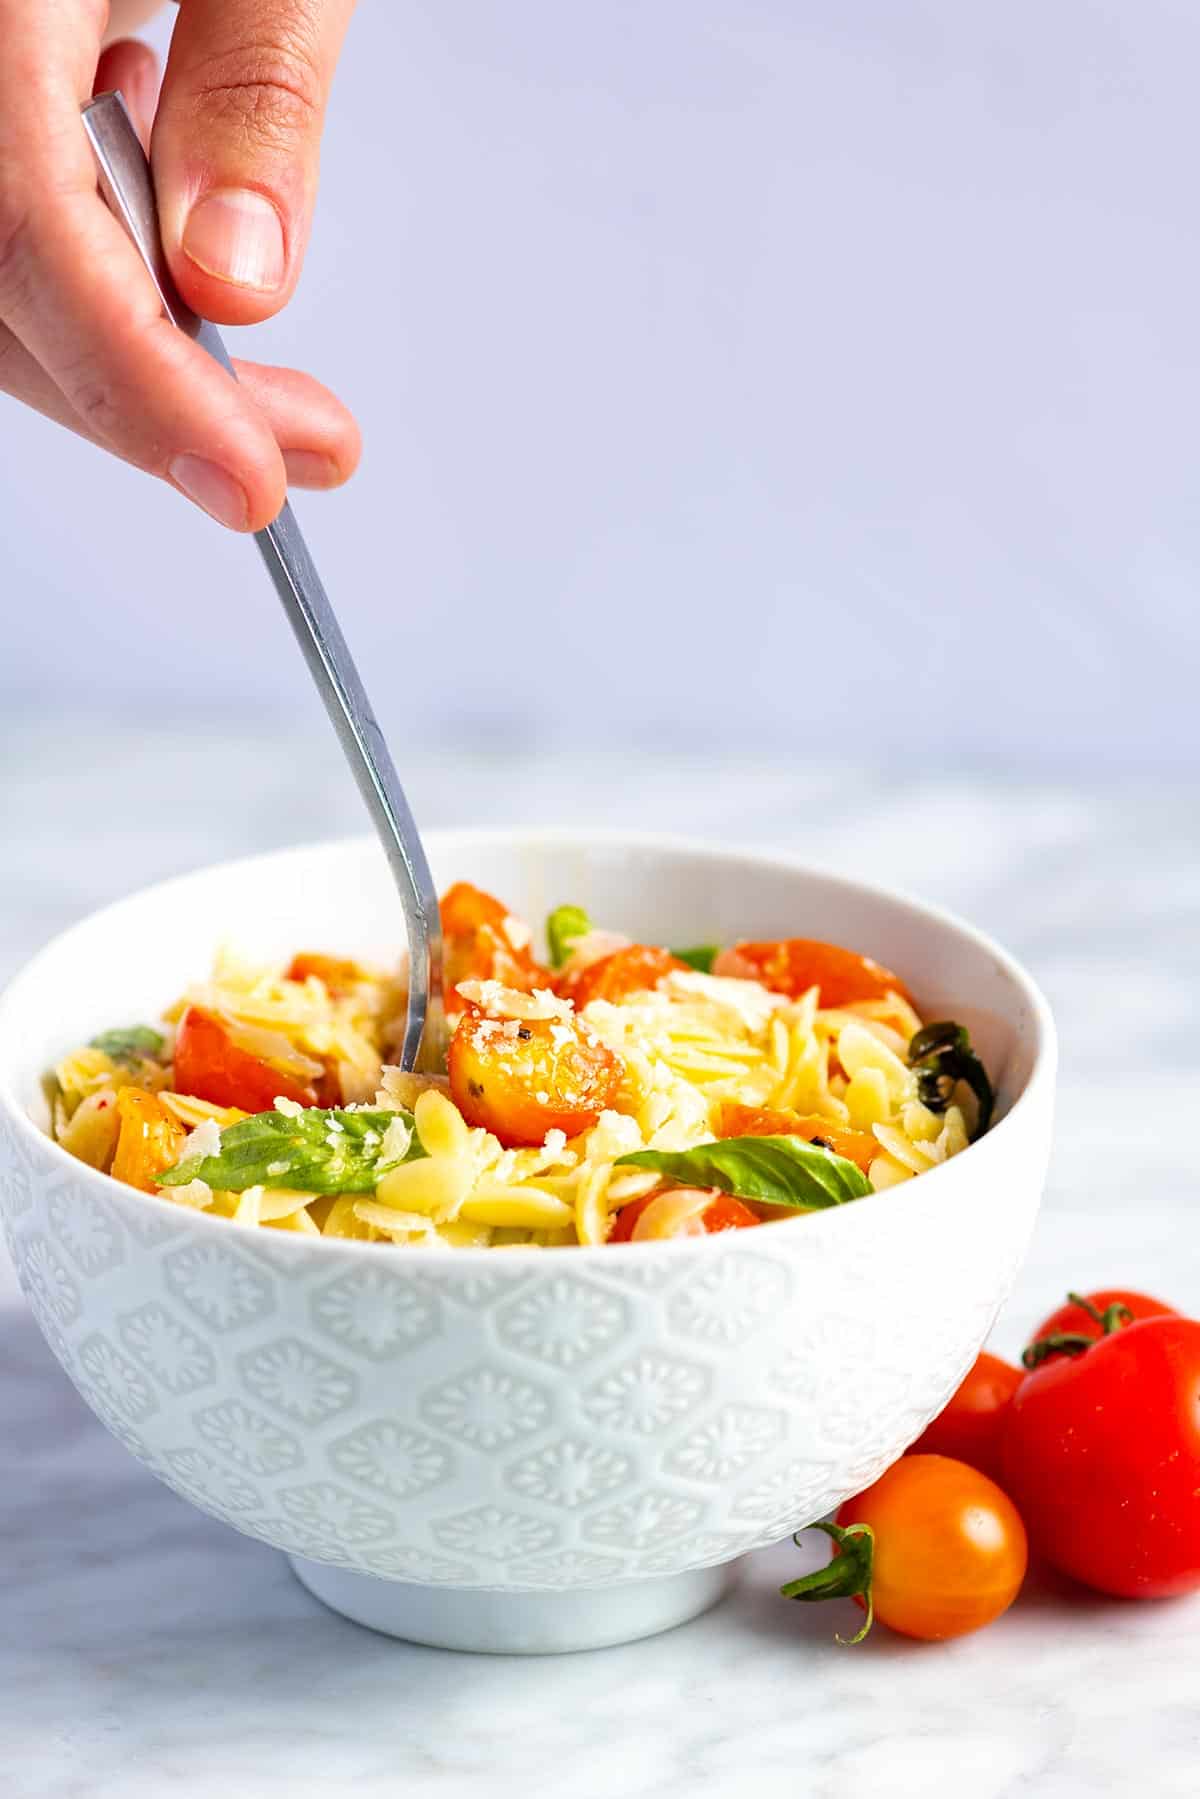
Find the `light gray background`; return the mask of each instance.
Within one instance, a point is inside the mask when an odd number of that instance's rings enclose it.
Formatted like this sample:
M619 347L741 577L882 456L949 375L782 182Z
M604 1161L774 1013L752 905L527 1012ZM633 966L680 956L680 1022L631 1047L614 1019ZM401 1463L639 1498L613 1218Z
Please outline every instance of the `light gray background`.
M302 500L302 515L403 762L405 743L728 746L953 760L955 753L1148 765L1199 759L1196 448L1198 405L1195 91L1200 18L1186 0L1016 0L1003 6L933 0L607 0L600 6L549 0L363 0L334 93L317 230L301 292L283 320L240 337L239 350L311 366L356 406L367 434L363 471L342 495ZM249 547L207 524L173 495L3 401L1 700L152 715L311 708L302 669Z

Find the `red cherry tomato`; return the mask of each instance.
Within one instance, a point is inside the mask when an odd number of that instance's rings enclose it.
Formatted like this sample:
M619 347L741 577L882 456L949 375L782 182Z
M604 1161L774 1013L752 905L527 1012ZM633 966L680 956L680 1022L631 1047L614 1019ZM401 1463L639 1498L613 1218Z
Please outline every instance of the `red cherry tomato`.
M331 997L338 998L353 992L354 988L372 978L369 972L353 959L337 958L314 952L301 952L294 956L286 971L285 979L302 982L314 976L321 980Z
M251 1113L270 1110L276 1097L283 1097L305 1106L316 1105L318 1096L314 1080L321 1080L321 1066L298 1056L283 1038L279 1043L281 1057L291 1060L290 1070L247 1047L233 1022L201 1007L189 1006L177 1029L174 1062L174 1087L180 1093Z
M941 1414L932 1421L913 1445L908 1454L937 1454L964 1462L997 1481L1001 1479L1001 1444L1010 1400L1024 1378L1024 1371L985 1351L980 1355Z
M757 1108L734 1102L726 1102L721 1107L719 1129L720 1137L796 1135L809 1142L821 1142L836 1154L853 1162L865 1173L883 1148L874 1136L835 1124L819 1115L803 1115L789 1109Z
M1165 1313L1116 1328L1076 1355L1055 1355L1027 1375L1013 1398L1002 1442L1005 1486L1021 1510L1036 1548L1055 1568L1100 1591L1124 1597L1168 1597L1200 1588L1200 1322Z
M673 1188L654 1192L623 1207L617 1216L608 1242L641 1241L689 1235L707 1234L758 1225L761 1221L751 1209L738 1199L718 1189ZM704 1202L692 1207L686 1203L689 1196ZM653 1210L659 1201L672 1202L658 1207L657 1213Z
M492 1132L506 1147L543 1144L548 1131L559 1129L570 1138L593 1126L616 1094L622 1075L622 1061L595 1036L585 1021L574 1019L496 1020L470 1007L461 1014L449 1046L448 1067L451 1095L467 1122Z
M530 932L499 900L466 882L457 883L447 890L439 903L444 940L444 978L447 1010L453 1015L463 1010L463 1000L455 992L458 983L469 979L498 980L506 987L525 992L554 986L553 972L538 963L530 951Z
M836 1526L826 1526L838 1547L829 1566L782 1588L784 1596L806 1600L850 1595L868 1610L868 1627L872 1614L900 1634L928 1641L964 1635L991 1622L1008 1609L1020 1590L1027 1564L1027 1540L1020 1516L1008 1496L985 1475L961 1462L937 1455L901 1457L871 1488L839 1509Z
M911 995L898 976L872 959L838 945L796 938L774 941L740 942L721 952L714 963L713 974L758 981L772 991L796 998L815 985L819 988L822 1008L834 1008L862 1001L881 999L892 991L911 1002Z
M1097 1340L1104 1334L1103 1324L1085 1306L1102 1315L1114 1306L1124 1307L1136 1320L1157 1316L1177 1315L1175 1309L1154 1298L1132 1290L1103 1289L1084 1296L1085 1305L1070 1301L1049 1316L1034 1333L1034 1342L1062 1334L1067 1334Z
M630 994L654 989L662 978L673 970L685 970L688 965L664 948L633 943L574 970L567 968L557 979L557 990L562 997L571 999L579 1011L594 998L615 1002Z

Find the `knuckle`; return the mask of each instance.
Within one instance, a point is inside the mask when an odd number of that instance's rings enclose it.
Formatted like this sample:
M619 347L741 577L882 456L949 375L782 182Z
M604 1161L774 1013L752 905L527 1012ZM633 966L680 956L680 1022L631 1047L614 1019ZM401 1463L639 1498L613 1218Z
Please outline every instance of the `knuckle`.
M323 87L315 61L300 37L282 31L256 44L210 60L198 73L196 102L210 122L234 130L255 148L291 149L299 139L307 138L321 120L324 102Z

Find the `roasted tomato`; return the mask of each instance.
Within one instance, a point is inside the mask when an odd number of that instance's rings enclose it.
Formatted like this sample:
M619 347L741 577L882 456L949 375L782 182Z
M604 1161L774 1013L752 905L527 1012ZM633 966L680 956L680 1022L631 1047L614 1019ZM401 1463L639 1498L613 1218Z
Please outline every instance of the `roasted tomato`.
M726 1102L722 1107L719 1119L719 1137L796 1135L811 1143L821 1144L854 1163L865 1173L883 1148L872 1135L836 1125L818 1115L803 1115L789 1109L754 1108L735 1102Z
M355 987L371 979L370 973L354 960L338 958L312 952L296 954L286 971L285 979L303 982L312 976L320 979L332 997L343 997L353 991Z
M864 1001L881 999L893 991L911 1003L911 995L897 975L871 958L833 944L803 939L789 939L773 941L740 942L720 952L712 970L716 975L757 981L772 991L795 998L817 985L822 1007L833 1008Z
M268 1033L249 1032L219 1014L191 1005L184 1014L177 1031L174 1062L174 1088L180 1093L251 1113L269 1110L277 1096L308 1106L318 1103L317 1083L322 1079L322 1066L298 1054L284 1038L272 1039ZM273 1053L263 1054L264 1046Z
M562 1130L569 1138L591 1127L611 1103L621 1080L621 1062L582 1021L572 1018L493 1019L473 1008L461 1014L447 1053L451 1095L466 1121L490 1131L507 1147L541 1145L550 1130Z
M498 900L468 883L456 883L446 892L440 903L444 945L444 975L447 1010L453 1014L463 1006L455 991L459 982L471 979L500 981L505 987L524 992L553 987L554 975L531 954L529 929Z
M709 1234L760 1224L760 1218L743 1202L719 1189L672 1188L650 1194L623 1207L618 1214L608 1242L643 1241Z
M569 965L557 979L557 990L563 997L571 999L580 1010L592 1000L599 999L615 1002L632 993L652 990L663 977L674 970L686 970L688 965L663 948L633 943L574 970Z
M124 1086L117 1093L116 1106L119 1119L119 1133L111 1169L112 1178L146 1192L158 1192L154 1177L178 1162L186 1139L187 1132L154 1095L134 1086Z
M934 1419L910 1449L909 1454L936 1454L963 1461L995 1480L1001 1481L1001 1447L1011 1399L1024 1378L1023 1370L985 1351L980 1355L941 1414Z

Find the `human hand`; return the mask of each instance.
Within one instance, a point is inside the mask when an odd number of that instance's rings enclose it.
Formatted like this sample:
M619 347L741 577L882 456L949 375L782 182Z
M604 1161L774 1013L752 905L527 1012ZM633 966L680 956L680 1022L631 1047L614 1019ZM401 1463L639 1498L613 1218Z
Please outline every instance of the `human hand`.
M233 530L258 530L276 515L291 484L335 487L352 473L360 454L357 425L341 403L310 375L237 361L238 384L168 320L134 248L97 193L95 168L79 114L90 94L120 87L151 152L165 252L181 295L196 312L218 323L243 325L270 317L287 302L298 278L314 203L324 108L353 0L182 0L160 94L154 53L131 39L104 46L107 0L0 0L0 389L169 483Z

